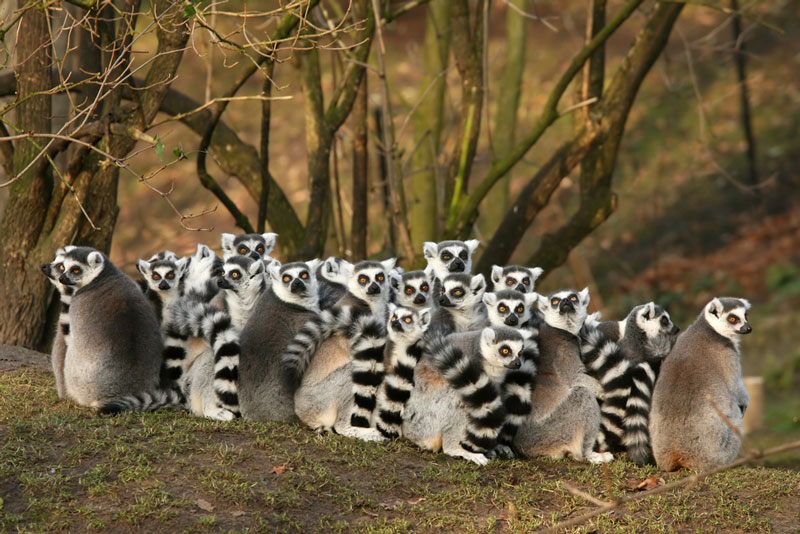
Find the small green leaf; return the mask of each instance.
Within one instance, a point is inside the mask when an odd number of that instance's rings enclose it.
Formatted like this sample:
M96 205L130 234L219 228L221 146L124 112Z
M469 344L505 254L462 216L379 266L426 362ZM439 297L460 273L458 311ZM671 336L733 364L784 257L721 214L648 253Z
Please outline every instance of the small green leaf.
M190 4L186 4L183 9L184 15L187 18L191 17L196 14L196 9L194 5Z
M184 159L185 158L185 154L181 144L173 149L173 154L176 158L180 159Z
M160 138L157 136L155 136L155 142L156 140L155 149L156 154L160 160L164 161L163 160L164 145Z

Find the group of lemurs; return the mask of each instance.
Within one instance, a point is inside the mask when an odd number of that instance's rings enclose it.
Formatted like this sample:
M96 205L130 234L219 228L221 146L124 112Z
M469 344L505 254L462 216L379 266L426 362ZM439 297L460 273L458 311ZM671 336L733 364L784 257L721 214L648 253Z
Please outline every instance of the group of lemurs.
M651 302L634 307L623 321L600 321L598 313L588 314L589 290L558 290L545 297L533 291L541 268L493 266L489 293L484 275L470 275L478 240L423 243L426 270L404 272L392 260L351 263L337 258L283 264L271 257L276 234L222 235L223 259L202 243L186 258L166 250L136 265L144 280L138 285L95 249L67 245L42 270L60 294L61 311L51 356L58 394L107 414L172 407L217 420L299 421L319 432L332 432L375 442L403 437L428 451L439 451L483 465L491 458L540 455L605 463L624 451L636 464L655 463L665 471L685 467L699 470L731 462L738 455L743 415L749 399L741 378L739 337L752 331L746 316L750 303L740 298L713 298L682 335L663 308Z

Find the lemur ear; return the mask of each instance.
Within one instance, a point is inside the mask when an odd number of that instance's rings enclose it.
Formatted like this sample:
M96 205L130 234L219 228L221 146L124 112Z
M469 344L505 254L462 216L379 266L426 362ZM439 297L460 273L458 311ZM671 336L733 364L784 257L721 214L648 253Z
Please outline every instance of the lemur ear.
M150 263L144 260L139 259L137 263L137 269L145 278L149 276L150 271L151 267Z
M533 283L543 274L544 270L544 269L539 267L535 267L530 269L531 282Z
M323 263L322 260L316 258L309 261L305 262L309 269L312 274L316 275L316 272L319 266Z
M77 248L76 246L72 245L68 245L64 247L64 251L67 252L69 252Z
M400 290L400 284L402 280L401 276L399 274L393 273L389 276L390 285L393 290L399 292Z
M482 300L484 304L490 307L492 307L496 304L497 300L497 297L495 293L487 292L483 294Z
M429 260L435 258L437 253L438 248L436 243L432 242L423 242L423 254L425 258Z
M713 298L706 306L706 311L717 317L719 317L723 310L722 302L717 298Z
M493 265L491 269L491 279L495 287L499 283L502 276L503 268L497 265Z
M474 294L476 295L485 290L485 278L481 273L472 277L470 284L470 286Z
M254 261L248 268L248 272L251 276L251 278L264 273L265 267L263 261Z
M67 252L65 248L58 248L55 254L56 257L59 256L66 254L66 252Z
M655 306L654 302L651 301L645 305L646 309L646 311L644 317L647 320L655 318L656 315L655 310Z
M178 273L183 274L187 267L188 258L180 258L175 261L176 268L178 272Z
M233 251L233 247L235 236L229 233L221 233L221 246L224 251Z
M481 335L481 339L484 344L489 345L493 345L496 340L496 334L493 328L487 327L482 330Z
M526 306L531 307L536 304L540 296L537 292L531 292L523 295L523 299Z
M548 304L548 300L549 300L547 296L539 294L537 294L537 300L536 302L540 310L545 310Z
M424 308L418 312L420 326L425 330L429 326L431 319L431 308Z
M740 298L740 301L745 308L745 311L748 311L751 307L751 303L746 299Z
M465 243L470 253L470 255L474 254L480 244L479 240L474 239L472 240L465 241Z
M264 255L269 255L274 249L276 243L276 239L279 235L275 233L265 233L261 235L263 236L265 243L265 248Z
M588 305L590 301L589 289L590 288L586 287L581 291L580 290L579 297L581 302L584 306L588 306Z
M339 274L340 266L338 261L336 257L331 256L324 260L321 271L325 277L334 277Z
M94 251L89 254L87 260L88 264L92 267L97 267L102 265L104 261L103 256L100 252Z
M281 263L275 259L267 268L267 273L271 279L277 282L280 278L280 271Z
M197 247L197 251L196 249L195 255L200 258L210 257L212 253L209 247L203 244L198 244ZM230 235L232 234L228 234L226 235Z
M395 269L394 268L396 264L397 258L391 258L380 262L383 267L387 273L393 269Z

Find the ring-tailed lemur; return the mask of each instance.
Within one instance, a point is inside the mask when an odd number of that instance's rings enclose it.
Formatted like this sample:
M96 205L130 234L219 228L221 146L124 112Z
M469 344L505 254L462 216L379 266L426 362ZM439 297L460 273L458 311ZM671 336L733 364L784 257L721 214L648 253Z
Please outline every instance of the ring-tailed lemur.
M244 234L236 236L228 233L221 233L221 246L225 257L236 255L247 256L255 260L271 260L268 257L274 249L278 235L274 233L269 233L259 234L255 233L249 234ZM265 261L265 263L270 263L270 261Z
M522 293L516 290L500 290L493 293L484 293L482 300L486 307L488 320L491 325L506 326L514 328L523 328L528 322L532 316L534 304L538 302L539 295L534 292L526 293Z
M738 298L715 298L709 302L696 320L678 339L673 349L663 363L653 394L650 424L653 453L660 470L671 471L682 467L702 471L730 463L737 457L741 445L742 419L749 402L749 396L741 378L740 338L753 330L746 317L751 304L747 300ZM723 420L717 410L728 420Z
M324 261L317 270L316 275L319 293L319 304L320 310L327 310L333 307L347 292L347 283L349 275L352 271L352 264L345 260L331 256Z
M210 248L203 244L198 244L195 253L189 257L186 266L186 271L183 278L183 286L184 296L191 301L200 302L210 302L219 291L217 280L222 271L223 262Z
M544 270L539 267L529 268L515 265L503 267L493 264L491 272L491 279L493 283L493 288L495 292L503 290L516 290L522 293L528 293L533 292L536 280L540 277Z
M370 426L378 389L384 377L384 348L386 341L385 327L389 272L394 268L394 258L381 262L363 261L353 266L348 282L348 293L330 310L323 311L319 318L306 327L290 347L297 346L303 350L287 350L284 360L289 386L300 377L301 383L295 395L297 416L312 428L320 430L335 430L339 433L363 439L379 439L379 434ZM318 390L318 379L305 381L305 373L312 372L316 377L321 371L328 374L349 363L351 388L354 401L348 422L337 424L340 402ZM319 410L320 405L323 411L332 411L334 417L321 417ZM324 398L331 400L326 404Z
M679 328L673 324L667 311L651 302L633 308L624 321L596 323L592 317L588 318L581 332L582 342L581 356L588 374L600 382L602 390L599 400L602 417L597 446L599 451L618 452L627 451L631 460L640 465L652 461L649 444L648 419L651 395L661 361L670 351L676 340Z
M156 317L143 294L133 281L117 269L104 254L88 247L73 247L59 255L60 262L53 266L58 274L58 282L74 290L69 308L69 340L64 358L62 383L67 396L83 405L97 407L107 400L138 391L156 388L158 382L161 355L163 348Z
M245 419L255 420L297 421L294 411L294 391L286 386L281 358L290 342L307 322L319 314L318 291L315 272L319 264L319 259L306 262L296 262L279 265L275 261L266 268L272 284L257 301L253 313L241 333L238 389L241 412Z
M467 241L444 241L439 243L427 242L423 243L423 254L427 261L427 266L425 270L430 279L439 278L440 280L449 274L454 273L470 273L472 264L472 256L481 242L477 240L469 240Z
M447 455L464 458L481 465L488 463L487 455L495 450L506 419L504 404L498 387L508 369L520 368L524 339L519 331L503 327L488 327L478 331L452 334L444 338L435 336L426 341L426 351L416 368L414 388L405 408L402 432L404 436L425 450L442 451Z
M428 335L437 335L441 336L456 332L465 332L483 327L486 323L486 310L482 300L486 286L483 274L473 275L459 273L449 275L437 284L440 289L438 297L438 307L434 313Z
M539 296L539 307L543 312L545 321L539 331L539 364L533 391L531 416L527 418L518 430L514 443L519 450L528 455L545 455L555 458L560 458L567 454L578 460L601 462L613 459L611 453L597 453L593 450L600 424L600 410L596 397L601 390L597 381L586 375L580 357L580 345L577 335L586 317L589 300L589 293L587 288L579 292L571 290L560 290L546 297Z
M421 270L393 274L390 281L392 292L392 302L398 306L402 306L412 308L419 310L430 307L433 303L431 302L431 285L425 272Z
M402 306L396 306L391 302L388 309L390 317L387 324L388 337L385 348L386 375L379 389L374 417L376 429L387 439L395 439L401 436L405 406L414 387L414 376L415 368L423 352L422 338L430 324L431 314L428 308L418 309Z
M70 333L69 310L74 291L74 287L62 284L59 280L61 273L60 268L63 263L64 255L69 251L75 248L74 246L67 246L57 250L54 260L50 263L44 264L41 267L43 273L50 281L59 293L60 307L58 325L51 352L51 363L55 377L58 397L65 398L66 394L64 383L64 361L69 341Z

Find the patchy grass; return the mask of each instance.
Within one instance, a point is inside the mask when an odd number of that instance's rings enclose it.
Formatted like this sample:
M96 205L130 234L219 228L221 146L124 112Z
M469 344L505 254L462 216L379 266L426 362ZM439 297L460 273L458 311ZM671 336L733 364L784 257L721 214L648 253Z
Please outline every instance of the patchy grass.
M103 418L56 398L53 381L47 371L27 369L0 374L0 531L5 532L248 532L529 532L590 509L591 505L564 489L563 480L608 500L635 491L634 483L658 474L655 468L640 468L620 459L607 467L541 459L494 461L484 468L444 456L425 453L404 442L382 444L364 443L337 435L319 436L298 425L238 421L223 424L172 412ZM796 461L777 467L752 466L721 474L685 491L649 499L600 518L574 532L796 532L800 521L800 473L790 468ZM662 475L668 481L684 476L685 472Z

